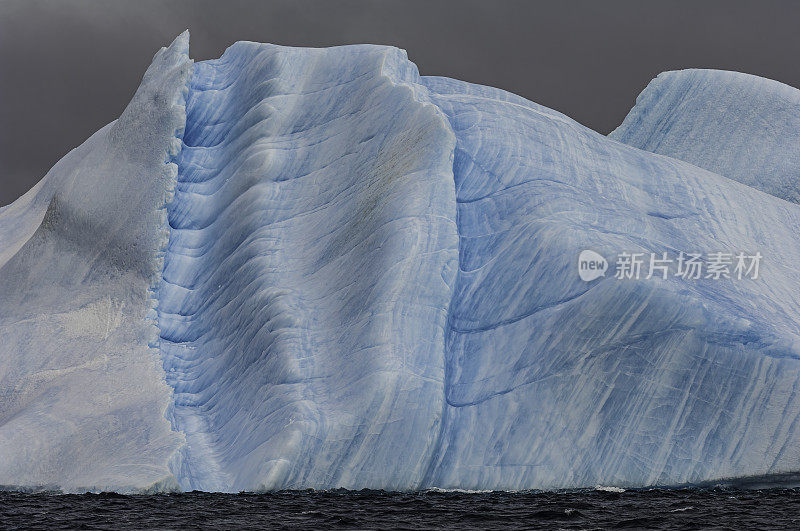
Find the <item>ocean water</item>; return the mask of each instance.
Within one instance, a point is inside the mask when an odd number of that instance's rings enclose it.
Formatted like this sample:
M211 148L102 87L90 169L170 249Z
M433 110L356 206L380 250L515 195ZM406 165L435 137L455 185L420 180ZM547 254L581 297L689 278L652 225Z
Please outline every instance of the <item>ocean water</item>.
M800 488L749 490L729 488L695 489L624 491L592 490L548 493L468 492L439 492L395 493L379 491L290 491L262 494L246 493L234 494L190 493L128 496L110 493L76 495L45 493L0 492L0 528L57 529L250 529L277 528L332 529L615 529L800 529Z

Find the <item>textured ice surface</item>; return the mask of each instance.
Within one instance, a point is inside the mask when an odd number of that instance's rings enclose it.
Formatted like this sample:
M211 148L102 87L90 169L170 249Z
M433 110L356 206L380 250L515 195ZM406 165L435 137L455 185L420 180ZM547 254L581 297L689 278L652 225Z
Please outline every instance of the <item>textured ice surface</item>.
M797 136L800 129L800 90L775 81L737 72L691 69L663 73L651 81L637 99L636 105L610 137L638 148L687 161L776 196L800 204L800 152L797 148Z
M555 112L494 89L432 77L426 81L457 135L454 165L460 242L460 266L449 311L445 368L446 413L428 483L443 487L500 488L673 484L727 476L766 473L798 468L799 432L797 283L800 252L795 236L800 225L800 208L697 167L618 144ZM620 251L745 250L768 256L759 281L616 280L606 277L587 284L579 279L575 265L581 249L592 249L611 257Z
M315 50L238 42L219 59L190 65L184 36L157 56L126 113L56 165L37 187L0 214L0 484L93 488L180 488L230 491L265 488L508 489L675 484L800 470L800 321L798 311L800 206L757 190L791 198L792 168L774 161L797 132L797 111L777 101L791 101L795 90L747 75L695 72L688 83L699 93L726 93L733 78L736 92L717 107L701 102L688 114L686 100L648 90L614 136L634 148L589 130L563 115L498 89L419 75L400 49L364 45ZM601 252L760 252L765 256L758 280L579 280L575 261L583 248ZM764 171L758 182L728 167L734 147L747 145L749 169ZM695 156L684 132L703 128L704 143ZM772 137L748 143L748 136L771 126ZM670 144L672 158L647 152Z

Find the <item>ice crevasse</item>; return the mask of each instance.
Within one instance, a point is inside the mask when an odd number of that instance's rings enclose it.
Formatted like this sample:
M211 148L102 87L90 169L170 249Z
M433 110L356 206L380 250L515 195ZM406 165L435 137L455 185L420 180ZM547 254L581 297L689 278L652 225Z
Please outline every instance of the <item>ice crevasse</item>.
M607 138L554 111L502 90L420 74L401 49L370 44L316 49L238 42L217 60L191 62L187 32L157 54L124 114L67 155L28 194L0 210L0 483L8 488L138 491L191 489L225 491L295 488L466 489L551 489L611 485L626 487L684 484L800 472L800 204L800 160L794 141L800 129L800 91L776 82L739 73L699 70L664 73L651 82L621 126ZM610 259L617 253L758 252L764 257L758 278L687 280L676 276L618 280L611 273L586 283L578 276L577 257L586 248Z

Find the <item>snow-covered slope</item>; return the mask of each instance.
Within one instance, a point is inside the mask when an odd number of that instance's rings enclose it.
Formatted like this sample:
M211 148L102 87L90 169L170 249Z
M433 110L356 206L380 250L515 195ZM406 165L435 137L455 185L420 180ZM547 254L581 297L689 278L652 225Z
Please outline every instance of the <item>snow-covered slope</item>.
M170 152L175 152L181 143L174 137L186 123L182 97L191 72L187 33L156 55L137 92L120 118L102 129L60 161L33 190L0 212L0 359L0 486L56 486L66 490L107 489L178 488L167 463L184 439L163 416L172 395L163 378L157 346L154 305L151 291L158 283L163 262L158 255L167 242L165 204L170 198L178 166L166 163Z
M237 42L220 59L189 65L184 35L156 57L126 114L63 159L33 191L0 212L0 325L6 340L0 347L0 484L66 488L171 488L222 490L337 487L510 489L673 484L800 470L800 275L799 206L686 162L641 150L592 132L563 115L500 90L442 78L421 77L402 51L381 45L310 49ZM611 260L620 252L760 252L764 257L758 279L614 279L612 273L588 283L578 278L577 257L588 248ZM740 107L757 108L763 90L751 88L748 99L723 114L733 123ZM765 183L787 183L788 175L770 165ZM762 153L783 148L768 141L751 149ZM698 165L713 169L709 146ZM638 134L628 118L626 142Z

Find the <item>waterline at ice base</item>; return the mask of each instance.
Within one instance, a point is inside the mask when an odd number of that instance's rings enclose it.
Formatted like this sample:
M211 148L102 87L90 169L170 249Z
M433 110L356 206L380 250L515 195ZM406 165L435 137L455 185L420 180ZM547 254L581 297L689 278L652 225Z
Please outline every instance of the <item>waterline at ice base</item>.
M0 484L6 488L133 492L168 490L241 491L314 488L506 490L670 486L800 474L800 149L800 91L771 80L733 72L691 70L663 73L650 83L618 130L604 137L562 114L501 90L441 77L423 77L401 49L370 44L316 49L238 42L216 60L192 62L186 32L157 54L125 112L59 161L33 189L0 212Z

